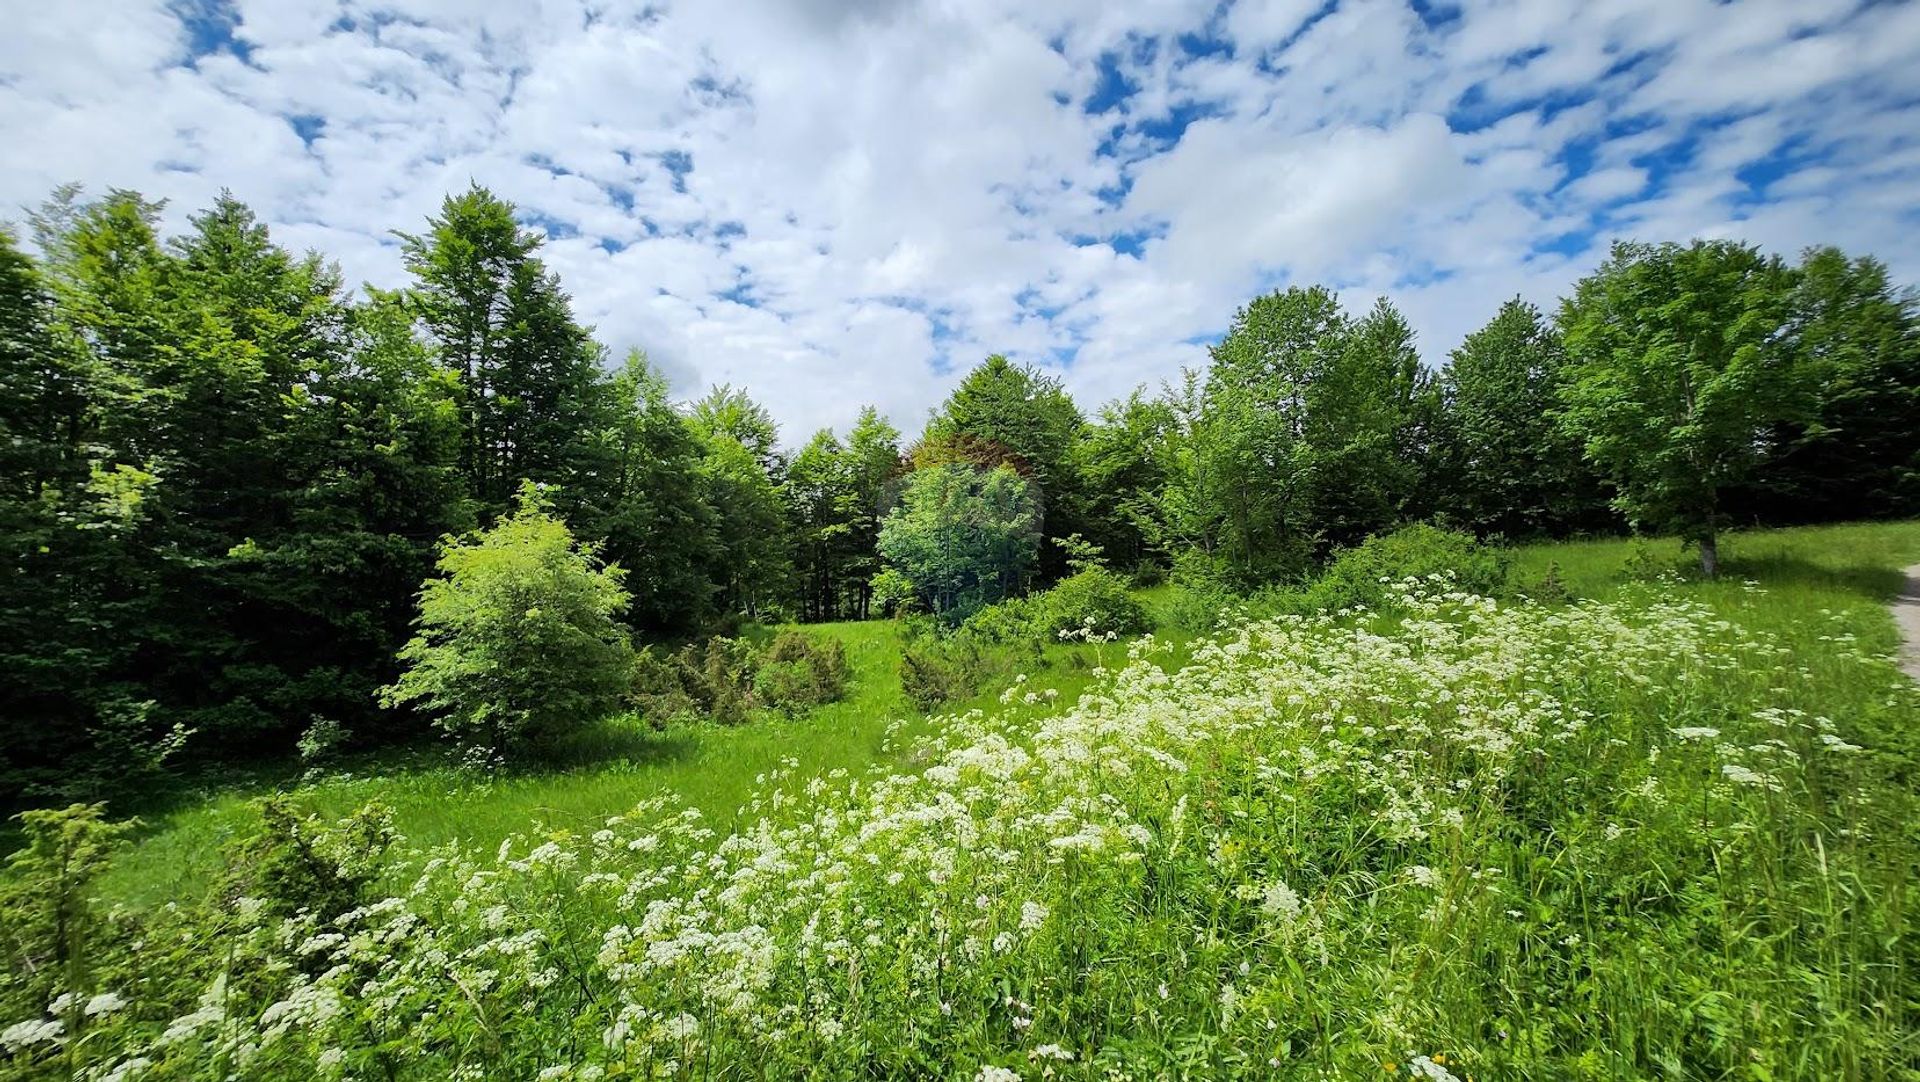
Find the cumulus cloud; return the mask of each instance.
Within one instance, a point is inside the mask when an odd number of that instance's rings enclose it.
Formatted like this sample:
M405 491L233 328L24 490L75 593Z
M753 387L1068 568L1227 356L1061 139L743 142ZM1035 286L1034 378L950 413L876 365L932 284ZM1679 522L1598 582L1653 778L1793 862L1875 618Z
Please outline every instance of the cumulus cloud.
M285 244L323 249L355 280L393 286L404 280L391 230L417 228L446 192L478 181L512 200L550 239L546 256L610 349L645 348L687 395L714 381L748 385L799 440L873 402L911 430L971 363L994 350L1058 370L1088 405L1199 364L1240 303L1286 282L1328 281L1358 309L1383 292L1402 303L1434 363L1509 295L1547 302L1599 259L1612 237L1740 236L1787 252L1823 240L1883 255L1907 281L1920 275L1905 236L1920 216L1920 6L1765 0L1729 7L1706 0L1473 0L1416 7L1401 0L1072 0L1041 6L994 0L673 2L404 0L68 0L19 12L0 44L0 200L32 206L59 183L130 187L171 200L176 222L225 187L255 206Z

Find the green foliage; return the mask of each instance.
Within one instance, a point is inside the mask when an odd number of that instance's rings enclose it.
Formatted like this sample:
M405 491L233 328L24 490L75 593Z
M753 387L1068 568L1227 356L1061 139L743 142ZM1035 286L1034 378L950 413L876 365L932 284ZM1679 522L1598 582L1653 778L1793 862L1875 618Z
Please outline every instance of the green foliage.
M367 805L341 821L331 823L297 813L284 795L264 799L258 806L260 825L233 846L227 858L231 871L222 893L229 898L258 898L284 917L305 912L321 922L331 921L364 902L373 900L372 890L388 866L388 852L399 839L390 808L377 803Z
M600 720L616 708L628 682L633 655L625 631L612 619L628 602L618 565L601 566L591 546L578 543L530 483L521 490L518 509L475 538L448 540L438 563L439 574L420 590L419 632L399 653L407 670L380 694L385 706L416 704L436 714L435 723L452 734L497 749L553 737Z
M899 504L884 520L878 542L880 555L898 576L876 580L876 590L898 591L904 579L921 607L953 626L981 607L1020 592L1034 563L1039 541L1038 516L1028 483L1006 465L982 471L958 463L919 469L909 476Z
M703 641L689 643L670 655L658 653L653 647L640 652L630 697L643 718L658 729L671 722L707 719L730 725L744 724L761 704L754 685L758 659L752 645L744 640L723 636L712 636Z
M1354 542L1397 521L1414 496L1438 400L1413 348L1411 329L1384 300L1357 322L1344 313L1332 291L1297 287L1258 298L1238 313L1228 333L1212 351L1213 363L1204 384L1191 375L1175 403L1182 436L1167 453L1168 484L1158 511L1159 543L1168 550L1199 549L1214 566L1207 574L1227 577L1243 590L1299 576L1323 546Z
M1870 257L1850 258L1836 248L1808 249L1797 267L1785 332L1786 343L1810 386L1811 405L1794 416L1776 420L1766 438L1765 459L1729 497L1733 517L1771 522L1807 522L1920 514L1920 426L1910 422L1920 414L1920 292L1895 290L1885 265Z
M965 629L945 634L934 631L910 638L903 646L898 668L903 695L917 708L926 713L974 697L991 686L1004 685L1040 662L1038 642L1029 635L1019 639L995 640L991 629L974 632Z
M1802 374L1779 333L1789 311L1792 277L1783 263L1742 244L1698 241L1688 246L1617 243L1607 263L1580 283L1560 314L1572 367L1562 390L1562 425L1618 490L1617 504L1638 527L1681 534L1699 543L1703 570L1711 578L1717 571L1716 533L1724 526L1721 491L1742 480L1760 460L1764 434L1771 424L1803 414Z
M715 516L715 543L710 554L710 576L718 587L718 602L722 611L752 619L779 611L790 582L791 567L785 529L785 509L776 483L750 449L723 432L706 438L698 473L704 495Z
M1075 449L1085 427L1085 419L1060 382L1030 366L1017 365L996 353L971 370L931 419L913 457L916 468L962 464L987 469L1008 465L1031 483L1037 527L1045 539L1062 538L1080 529L1086 493ZM1042 578L1056 577L1064 569L1051 547L1043 549L1039 561Z
M768 708L790 716L803 713L846 696L849 670L844 646L836 639L822 638L793 630L781 631L758 657L753 683L756 698Z
M1125 399L1107 404L1076 444L1078 468L1091 502L1085 520L1088 537L1104 551L1117 567L1159 568L1159 557L1153 548L1153 519L1157 501L1168 481L1170 447L1179 430L1179 417L1170 402L1148 398L1138 389Z
M1377 608L1397 595L1395 585L1404 580L1442 578L1454 588L1485 596L1504 595L1511 559L1506 553L1476 541L1470 534L1417 523L1370 539L1337 555L1325 572L1304 591L1304 602L1311 611L1330 611L1358 607Z
M1102 567L1087 567L1067 577L1033 599L1032 623L1042 635L1055 638L1105 636L1132 637L1150 629L1150 622L1145 608L1134 595L1130 583L1123 577Z
M1426 482L1435 489L1434 508L1450 522L1480 534L1517 538L1605 527L1609 521L1598 479L1583 461L1579 444L1566 436L1556 422L1561 387L1567 378L1568 360L1559 334L1534 306L1515 298L1503 304L1494 318L1455 349L1439 380L1445 408Z
M638 350L630 352L604 389L595 475L558 493L567 517L584 538L604 538L603 557L627 570L624 585L633 595L625 617L635 628L656 631L685 631L700 627L712 617L717 589L711 577L720 517L709 501L713 492L702 475L702 446L671 402L665 381Z
M543 239L515 221L513 205L477 185L446 198L423 234L401 234L403 259L416 281L406 300L427 334L441 364L459 375L461 428L460 465L472 495L488 517L508 511L523 480L567 485L591 465L601 392L601 350L573 318L568 297L536 254Z
M5 1000L47 1004L60 992L89 993L95 986L92 964L98 951L101 919L93 897L93 885L138 822L110 822L104 817L105 805L96 803L24 812L15 817L21 823L22 842L6 859L6 876L0 880L0 958L6 962Z

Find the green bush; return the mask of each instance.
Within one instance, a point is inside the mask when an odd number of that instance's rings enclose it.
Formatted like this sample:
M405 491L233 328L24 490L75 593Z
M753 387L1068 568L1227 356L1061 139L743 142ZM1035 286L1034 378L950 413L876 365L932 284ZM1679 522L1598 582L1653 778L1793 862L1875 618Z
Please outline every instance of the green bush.
M532 484L522 487L517 510L477 537L448 541L438 563L439 576L428 581L419 593L418 634L399 651L405 670L395 683L380 690L381 702L391 707L418 705L436 714L435 724L460 738L498 750L551 737L597 722L617 709L634 660L626 631L613 618L629 603L620 567L601 564L593 547L578 542Z
M0 973L13 974L2 982L10 998L45 1005L58 990L79 991L91 987L96 936L102 919L93 897L93 885L138 821L115 823L104 819L105 804L97 803L23 812L17 816L23 837L19 848L8 856L0 886L0 963Z
M1509 554L1476 541L1470 534L1417 523L1370 539L1338 554L1319 578L1304 593L1307 610L1330 611L1354 607L1379 607L1392 597L1393 584L1410 577L1423 578L1438 574L1448 575L1457 589L1494 597L1505 592L1510 562Z
M257 832L237 842L226 855L231 873L224 892L229 898L252 897L265 901L274 911L286 916L304 911L325 922L371 899L370 891L387 867L386 855L398 838L388 806L368 803L342 822L326 822L298 814L283 794L260 802L261 825Z
M1205 576L1182 576L1175 578L1165 612L1167 620L1173 627L1195 634L1205 634L1218 630L1244 609L1246 599L1218 579Z
M1032 625L1018 617L1024 603L1016 603L1014 611L999 618L989 617L977 626L964 625L951 633L905 630L900 670L903 692L923 712L977 695L991 683L1009 681L1018 673L1045 665L1038 638L1031 631ZM1004 632L1005 638L989 637Z
M650 648L642 651L633 668L630 700L643 718L658 729L670 722L708 718L726 724L743 724L761 703L755 692L756 655L749 642L717 635L702 642L690 643L668 656Z
M1024 643L1038 639L1044 633L1038 626L1038 595L1023 598L1011 599L981 608L961 624L958 633L972 638L981 643L1001 645Z
M759 701L769 708L789 715L798 714L844 697L850 679L844 645L835 639L812 636L793 630L781 631L759 658L752 685Z
M1149 630L1151 623L1146 609L1133 594L1126 579L1101 567L1088 567L1068 577L1035 598L1034 626L1043 635L1053 639L1091 633L1097 635L1133 636Z

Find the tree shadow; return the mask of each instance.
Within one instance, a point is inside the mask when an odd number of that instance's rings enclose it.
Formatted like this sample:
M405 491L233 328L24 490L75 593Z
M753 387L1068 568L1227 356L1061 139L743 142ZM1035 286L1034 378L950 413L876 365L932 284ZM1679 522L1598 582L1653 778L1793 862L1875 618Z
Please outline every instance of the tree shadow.
M507 772L518 775L530 775L616 764L632 767L659 766L687 759L698 751L699 735L684 728L656 729L632 714L623 714L600 722L559 739L518 764L509 766Z
M1907 580L1903 570L1871 564L1828 565L1793 556L1777 555L1746 557L1734 555L1722 561L1721 576L1725 579L1758 581L1763 587L1794 586L1849 592L1870 600L1885 603L1901 593Z

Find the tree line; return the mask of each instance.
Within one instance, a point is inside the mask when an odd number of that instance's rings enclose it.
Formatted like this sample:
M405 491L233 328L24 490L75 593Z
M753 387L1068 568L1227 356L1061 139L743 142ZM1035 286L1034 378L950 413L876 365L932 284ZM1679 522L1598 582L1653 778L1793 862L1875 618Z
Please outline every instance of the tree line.
M644 639L676 639L742 620L867 618L905 605L957 612L1053 583L1093 560L1142 577L1172 574L1246 589L1305 576L1332 552L1409 521L1432 521L1507 539L1643 528L1693 540L1710 575L1724 526L1909 515L1920 508L1920 317L1879 261L1822 247L1790 263L1733 241L1621 245L1550 314L1513 299L1436 369L1422 363L1409 324L1386 299L1355 315L1326 287L1291 287L1255 299L1237 313L1206 370L1084 413L1054 376L994 355L973 369L910 442L872 407L844 434L825 429L788 451L767 409L734 387L682 404L637 351L615 362L582 323L511 205L477 186L449 197L420 232L399 235L409 283L353 293L320 254L284 251L242 203L224 195L173 238L160 236L161 206L124 190L94 200L64 188L30 219L30 240L0 233L0 541L9 557L0 586L0 798L83 795L142 776L175 749L213 758L280 753L313 724L342 725L366 740L418 731L419 719L379 707L443 543L509 518L528 485L595 561L623 569L616 621Z

